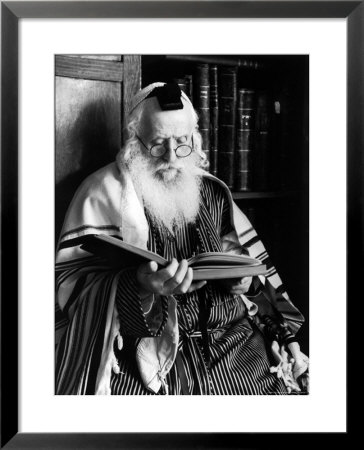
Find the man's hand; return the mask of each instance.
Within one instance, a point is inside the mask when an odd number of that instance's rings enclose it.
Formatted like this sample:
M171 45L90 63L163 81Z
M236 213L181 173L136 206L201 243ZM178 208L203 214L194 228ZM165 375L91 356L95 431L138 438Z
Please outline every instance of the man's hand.
M153 293L166 296L175 294L175 295L188 293L201 288L206 284L206 281L200 281L192 284L193 272L188 266L187 260L182 260L179 264L174 257L169 265L159 270L156 262L152 261L139 267L137 271L137 278L140 288L140 294L142 298L147 296Z
M239 295L244 294L248 291L250 286L252 282L252 277L242 277L244 278L240 278L228 279L220 280L219 283L222 286L225 291L231 294L235 295Z

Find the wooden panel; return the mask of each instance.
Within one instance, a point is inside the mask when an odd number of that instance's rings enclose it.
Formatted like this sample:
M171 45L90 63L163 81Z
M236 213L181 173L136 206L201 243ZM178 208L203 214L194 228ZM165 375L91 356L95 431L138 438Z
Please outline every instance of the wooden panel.
M115 81L121 82L123 79L123 66L122 62L111 61L98 59L80 58L72 56L56 55L56 69L55 67L56 76L76 78L92 80Z
M135 94L141 87L141 55L124 55L123 61L124 65L124 74L123 93L124 115L123 121L124 125L127 117L130 106L130 102L132 98Z
M56 198L56 235L58 235L68 205L77 187L86 176L109 162L113 161L120 147L121 133L121 84L101 81L81 80L60 77L56 77Z
M122 61L122 56L120 55L94 55L90 54L84 55L86 54L78 55L71 54L69 55L63 55L65 56L78 58L91 59L107 60L112 61Z

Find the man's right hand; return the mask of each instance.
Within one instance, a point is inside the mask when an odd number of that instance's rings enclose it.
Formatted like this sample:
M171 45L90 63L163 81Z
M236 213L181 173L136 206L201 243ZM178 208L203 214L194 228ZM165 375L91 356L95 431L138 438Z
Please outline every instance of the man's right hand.
M183 294L188 293L201 288L206 284L206 281L192 282L193 274L192 269L188 267L187 260L182 260L179 264L174 257L171 262L165 267L159 270L156 262L152 261L142 265L137 270L137 280L139 284L141 298L145 297L153 293L165 296Z

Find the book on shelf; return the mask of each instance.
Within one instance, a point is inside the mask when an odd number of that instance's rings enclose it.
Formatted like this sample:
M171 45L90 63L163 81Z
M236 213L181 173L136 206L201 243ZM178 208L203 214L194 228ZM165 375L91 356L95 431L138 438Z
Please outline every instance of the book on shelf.
M184 78L174 78L173 81L178 84L178 85L181 90L182 91L186 93L187 96L187 86L186 79Z
M274 164L272 151L271 146L271 120L273 112L273 104L270 96L267 90L259 90L256 94L255 130L254 148L253 169L252 183L254 191L265 191L269 189L270 185L268 181L269 172L268 170L270 161Z
M210 161L210 91L209 68L209 64L196 64L196 73L194 81L194 87L195 91L194 96L194 105L199 117L199 129L202 139L202 149L206 153L208 161Z
M97 256L104 258L114 267L119 268L131 267L145 263L149 261L155 261L159 266L164 267L168 265L169 261L154 252L126 243L121 238L103 234L98 234L94 235L87 235L66 241L62 245L63 248L76 245L80 245L82 249ZM206 252L193 256L187 260L188 264L193 270L193 280L206 280L236 278L265 274L267 270L265 265L259 260L246 255L240 255L216 252Z
M235 165L235 171L234 190L238 192L243 191L248 191L252 190L253 160L255 156L253 153L254 149L255 129L254 130L255 110L255 91L251 89L240 88L238 92L237 123Z
M192 103L193 103L193 75L191 74L187 74L184 76L186 87L186 93Z
M234 186L234 159L235 147L236 125L237 83L237 71L236 67L221 67L218 81L219 85L219 125L219 139L218 162L218 177L225 182L231 190Z
M192 75L184 75L184 77L180 78L174 78L173 81L178 84L178 85L183 92L188 96L192 103L193 101L193 95L192 91L193 87L193 79Z
M270 163L271 173L269 182L272 188L277 190L286 189L289 187L287 181L288 175L290 171L289 162L291 150L289 135L293 125L295 124L290 123L290 102L288 90L283 89L275 95L273 124L274 146Z
M215 64L210 66L210 173L217 177L218 169L218 121L219 113L218 90L218 66Z

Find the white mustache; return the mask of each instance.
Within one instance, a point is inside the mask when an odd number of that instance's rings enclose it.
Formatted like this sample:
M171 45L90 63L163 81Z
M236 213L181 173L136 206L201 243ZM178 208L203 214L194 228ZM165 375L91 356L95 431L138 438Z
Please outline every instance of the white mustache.
M179 165L162 164L155 170L158 171L163 171L174 170L178 170L182 168L180 165Z

